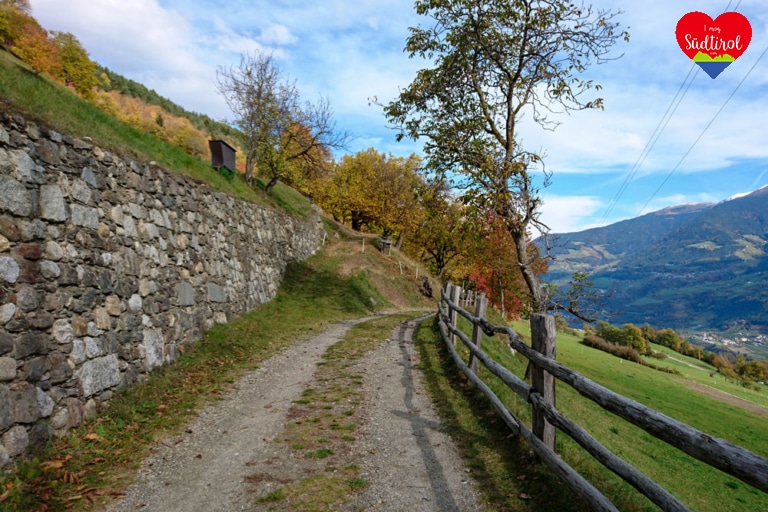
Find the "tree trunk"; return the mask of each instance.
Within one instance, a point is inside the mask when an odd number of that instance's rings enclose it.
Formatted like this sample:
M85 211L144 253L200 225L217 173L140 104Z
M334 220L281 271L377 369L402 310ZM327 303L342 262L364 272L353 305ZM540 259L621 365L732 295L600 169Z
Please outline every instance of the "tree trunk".
M510 229L516 248L518 259L518 264L524 280L530 293L531 301L531 313L537 313L546 314L546 298L540 282L533 270L531 258L528 253L527 238L525 231L517 229Z
M253 175L253 170L254 164L249 154L246 158L245 173L245 179L249 186L252 185Z
M407 234L407 230L402 230L404 231L401 231L398 237L398 239L395 246L395 249L400 250L403 242Z
M279 180L279 176L273 176L267 184L265 188L265 193L269 195L271 191L277 183Z

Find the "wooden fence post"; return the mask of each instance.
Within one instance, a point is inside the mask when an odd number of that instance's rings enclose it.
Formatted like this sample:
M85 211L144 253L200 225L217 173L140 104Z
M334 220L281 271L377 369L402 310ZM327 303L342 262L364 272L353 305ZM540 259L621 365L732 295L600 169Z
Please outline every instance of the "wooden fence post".
M556 359L556 333L554 317L550 315L536 314L531 314L530 321L532 345L533 349L548 358ZM553 376L535 365L531 363L531 371L532 387L541 394L545 402L555 407L555 381ZM534 434L551 450L555 451L555 427L548 422L541 411L533 407L532 425Z
M457 285L453 285L451 289L451 293L450 298L452 302L458 306L462 291L461 287ZM450 315L451 325L455 328L457 328L457 320L458 314L455 310L451 310ZM456 335L452 333L451 336L451 340L454 347L456 346Z
M476 308L475 312L475 316L479 318L485 319L487 307L487 300L484 294L476 294L475 297ZM472 343L479 349L481 349L481 343L483 332L481 328L475 323L473 326ZM476 375L478 375L479 367L478 359L473 356L470 356L469 367L472 372Z

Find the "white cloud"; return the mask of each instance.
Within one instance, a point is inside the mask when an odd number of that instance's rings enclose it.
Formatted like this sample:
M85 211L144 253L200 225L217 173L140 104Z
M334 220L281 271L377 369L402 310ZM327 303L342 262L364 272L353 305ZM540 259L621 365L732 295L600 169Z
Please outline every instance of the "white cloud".
M298 40L290 31L286 26L274 24L276 25L271 25L262 31L260 39L264 43L270 45L288 45L296 43Z
M562 196L550 194L545 194L543 200L542 214L541 219L550 229L554 233L566 233L583 230L593 226L584 222L592 217L604 206L599 198L587 196Z
M217 53L224 54L230 53L234 55L255 54L269 50L252 36L238 33L229 26L220 16L215 16L213 22L214 34L211 39Z

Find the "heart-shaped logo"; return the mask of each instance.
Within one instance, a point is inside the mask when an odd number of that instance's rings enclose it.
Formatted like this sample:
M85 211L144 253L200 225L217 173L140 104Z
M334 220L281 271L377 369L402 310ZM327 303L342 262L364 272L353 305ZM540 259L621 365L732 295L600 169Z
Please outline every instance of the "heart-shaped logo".
M683 52L704 70L713 79L744 53L750 43L752 35L752 28L747 18L738 12L727 12L720 15L714 20L708 15L698 11L686 13L678 22L676 28L676 39Z

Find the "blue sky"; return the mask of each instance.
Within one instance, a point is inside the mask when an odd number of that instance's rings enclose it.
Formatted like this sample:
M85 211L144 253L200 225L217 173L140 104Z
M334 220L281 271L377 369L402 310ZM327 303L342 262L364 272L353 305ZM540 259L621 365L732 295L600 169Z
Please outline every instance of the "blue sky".
M602 85L605 111L578 112L560 117L561 125L552 133L524 120L521 134L527 148L546 152L546 165L553 173L552 185L544 191L543 218L555 232L576 231L629 218L671 205L695 202L717 202L768 184L768 55L758 59L768 47L768 0L675 2L652 0L641 2L594 0L593 6L624 10L619 19L631 32L630 42L616 45L623 58L590 69L586 75ZM332 0L318 1L208 0L31 0L33 14L46 29L73 32L94 60L153 89L186 108L218 118L232 117L214 86L217 66L237 65L242 52L273 51L281 70L295 81L304 99L330 98L339 127L357 136L348 149L353 153L370 147L402 157L419 150L418 143L397 143L380 110L368 100L374 96L384 103L396 97L399 87L407 86L423 63L410 60L402 51L409 27L428 22L415 16L412 0ZM715 18L729 6L748 17L754 33L747 51L714 81L696 66L692 84L653 148L608 216L604 215L692 67L675 40L676 22L689 11L700 10ZM706 127L731 94L731 99L706 132ZM702 137L687 157L682 158L698 137Z

